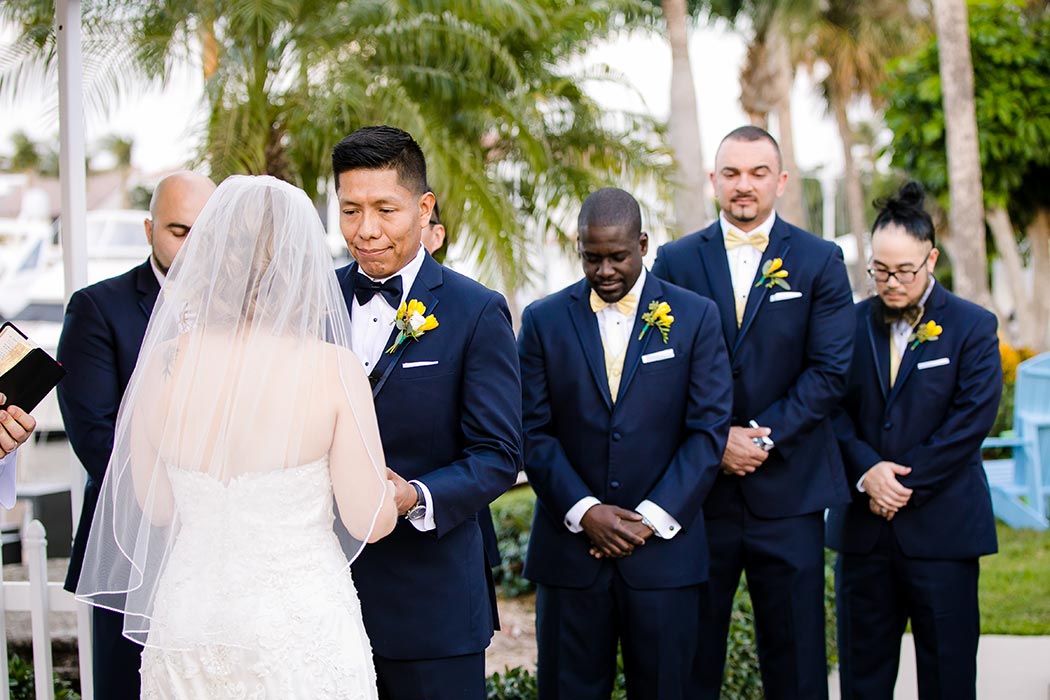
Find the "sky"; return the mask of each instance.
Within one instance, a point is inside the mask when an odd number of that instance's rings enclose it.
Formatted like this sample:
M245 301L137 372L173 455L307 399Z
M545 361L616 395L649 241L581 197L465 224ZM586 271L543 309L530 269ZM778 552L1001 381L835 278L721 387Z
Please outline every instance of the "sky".
M201 78L195 70L183 67L173 71L166 87L143 90L111 107L105 116L87 111L86 120L88 154L98 150L98 143L108 135L130 136L134 140L133 163L143 171L153 172L180 166L192 157L199 137ZM747 49L743 37L719 24L694 28L690 41L691 61L699 104L702 147L708 169L721 136L747 120L739 104L738 75ZM662 37L636 31L594 48L582 61L584 66L605 63L626 80L625 85L591 84L588 88L598 102L611 108L643 109L664 120L668 115L670 96L670 49ZM793 117L798 167L807 172L826 169L836 173L841 170L841 156L837 132L807 74L798 74L793 91ZM54 87L45 86L36 93L14 103L0 103L0 154L11 154L11 134L21 129L37 140L58 139L58 121ZM0 41L10 40L11 33L0 31ZM105 168L104 158L94 162Z

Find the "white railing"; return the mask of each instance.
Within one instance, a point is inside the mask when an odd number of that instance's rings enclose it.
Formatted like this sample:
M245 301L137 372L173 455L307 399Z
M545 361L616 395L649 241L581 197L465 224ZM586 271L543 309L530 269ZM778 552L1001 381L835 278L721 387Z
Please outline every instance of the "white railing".
M48 581L47 562L47 544L45 528L39 520L33 520L22 530L23 555L28 567L28 582L4 582L0 568L0 636L6 641L7 635L4 611L29 612L31 616L35 694L36 700L54 700L53 665L50 632L50 612L75 612L77 617L77 632L82 700L93 700L92 662L90 609L86 604L78 603L71 594L63 589L61 583ZM7 646L0 643L0 700L10 700Z

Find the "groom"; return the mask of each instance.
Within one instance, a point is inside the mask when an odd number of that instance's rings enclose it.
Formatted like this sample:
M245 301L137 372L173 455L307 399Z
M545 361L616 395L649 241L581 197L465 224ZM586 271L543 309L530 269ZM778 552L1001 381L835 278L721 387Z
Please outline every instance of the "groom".
M434 261L421 244L421 231L428 223L435 199L428 187L424 154L409 134L386 125L361 128L337 143L332 156L340 214L340 228L355 262L336 271L351 315L351 344L370 378L387 464L396 487L395 501L403 518L392 534L367 548L352 567L373 651L381 700L481 700L485 698L484 652L492 635L491 578L476 514L512 484L521 465L521 394L516 347L508 309L502 296ZM407 335L395 326L402 305L425 306L414 324L408 318Z

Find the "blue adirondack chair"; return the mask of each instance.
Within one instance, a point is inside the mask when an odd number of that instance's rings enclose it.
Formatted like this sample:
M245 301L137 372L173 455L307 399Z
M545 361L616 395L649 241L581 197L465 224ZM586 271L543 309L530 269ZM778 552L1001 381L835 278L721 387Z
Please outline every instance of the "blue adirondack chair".
M991 491L995 515L1011 527L1044 530L1049 528L1050 498L1050 351L1025 361L1018 366L1015 387L1014 426L1011 435L985 439L982 448L1010 448L1011 456L1005 459L986 460L984 464Z

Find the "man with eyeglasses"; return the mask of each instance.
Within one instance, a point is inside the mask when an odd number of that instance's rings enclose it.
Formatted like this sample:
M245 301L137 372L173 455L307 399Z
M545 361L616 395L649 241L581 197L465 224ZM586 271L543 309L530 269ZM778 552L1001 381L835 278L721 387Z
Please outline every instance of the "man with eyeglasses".
M857 304L854 351L847 394L834 423L853 493L851 504L831 508L827 523L827 543L839 553L836 572L841 697L845 700L893 698L903 633L910 619L916 647L919 698L974 699L979 621L977 590L980 556L997 551L994 519L979 447L995 420L1002 383L995 317L991 313L946 291L932 276L938 256L932 220L922 207L922 187L910 182L883 204L873 227L871 273L878 295Z

